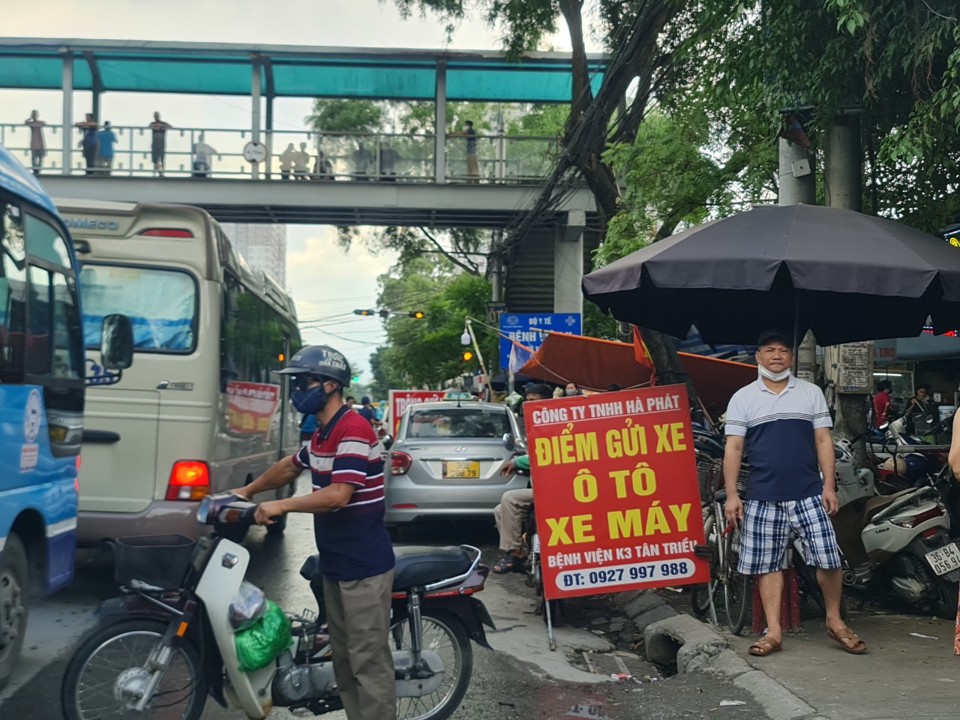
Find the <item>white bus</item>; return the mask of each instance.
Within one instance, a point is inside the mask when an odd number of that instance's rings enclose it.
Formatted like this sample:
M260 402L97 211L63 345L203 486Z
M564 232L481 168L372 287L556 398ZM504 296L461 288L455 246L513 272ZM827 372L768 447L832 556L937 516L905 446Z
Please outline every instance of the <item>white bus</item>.
M88 388L80 474L78 544L89 545L122 536L181 533L195 538L201 531L194 518L195 505L204 495L246 485L272 463L299 448L298 416L288 401L289 387L276 372L300 344L294 305L288 294L267 275L251 271L214 219L202 209L187 206L62 200L58 203L63 219L72 232L81 266L80 281L86 348L97 351L103 315L125 313L133 323L135 362L118 383ZM94 365L87 374L111 374ZM278 496L293 494L293 486L278 491ZM267 531L280 534L284 529L274 524Z

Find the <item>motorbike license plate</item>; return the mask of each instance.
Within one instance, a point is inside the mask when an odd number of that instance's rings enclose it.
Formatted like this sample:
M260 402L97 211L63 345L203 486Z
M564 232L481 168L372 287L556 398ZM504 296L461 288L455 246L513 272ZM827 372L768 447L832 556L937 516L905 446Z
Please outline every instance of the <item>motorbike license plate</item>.
M480 465L478 461L444 461L442 467L443 478L462 478L467 479L480 477Z
M928 563L938 576L943 575L953 570L960 568L960 552L955 543L951 543L942 548L926 553L925 558Z

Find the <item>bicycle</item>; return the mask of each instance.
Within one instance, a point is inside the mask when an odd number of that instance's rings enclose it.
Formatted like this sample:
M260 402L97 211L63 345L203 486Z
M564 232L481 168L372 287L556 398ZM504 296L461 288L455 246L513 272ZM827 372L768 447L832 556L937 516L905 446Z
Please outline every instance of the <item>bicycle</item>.
M694 585L691 591L691 603L693 611L700 618L709 618L712 623L719 625L716 609L722 591L727 628L735 635L741 635L752 607L752 577L741 574L736 570L740 547L740 524L726 522L724 511L726 493L724 489L712 490L716 485L716 477L722 477L721 461L708 461L712 467L707 470L707 478L701 473L701 498L709 492L710 500L702 503L705 545L697 548L697 554L708 559L710 567L710 580L707 584Z

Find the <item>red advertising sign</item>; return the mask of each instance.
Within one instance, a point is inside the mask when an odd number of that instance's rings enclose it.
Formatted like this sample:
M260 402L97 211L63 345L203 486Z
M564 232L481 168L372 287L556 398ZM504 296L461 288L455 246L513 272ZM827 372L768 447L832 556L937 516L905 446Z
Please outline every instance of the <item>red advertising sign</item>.
M684 385L665 386L524 403L524 410L546 597L551 599L708 582L708 562L694 555L695 546L705 544L687 395Z
M444 399L445 391L392 390L389 391L389 397L392 426L392 437L396 438L399 427L400 420L405 409L408 405L416 403L440 401Z
M228 427L231 432L237 434L265 434L269 432L280 401L281 389L279 385L247 382L231 382L227 384L228 407Z

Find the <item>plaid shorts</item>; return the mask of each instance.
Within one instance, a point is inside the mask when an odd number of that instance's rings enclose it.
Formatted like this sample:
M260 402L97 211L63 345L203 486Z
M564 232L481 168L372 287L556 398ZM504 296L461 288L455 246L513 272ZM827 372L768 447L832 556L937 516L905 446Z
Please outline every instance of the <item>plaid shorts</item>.
M807 564L813 567L827 569L841 568L842 563L833 527L822 505L822 497L818 495L795 501L769 501L747 500L744 504L744 517L742 525L738 572L747 575L769 574L783 569L791 532L795 533L800 539Z

